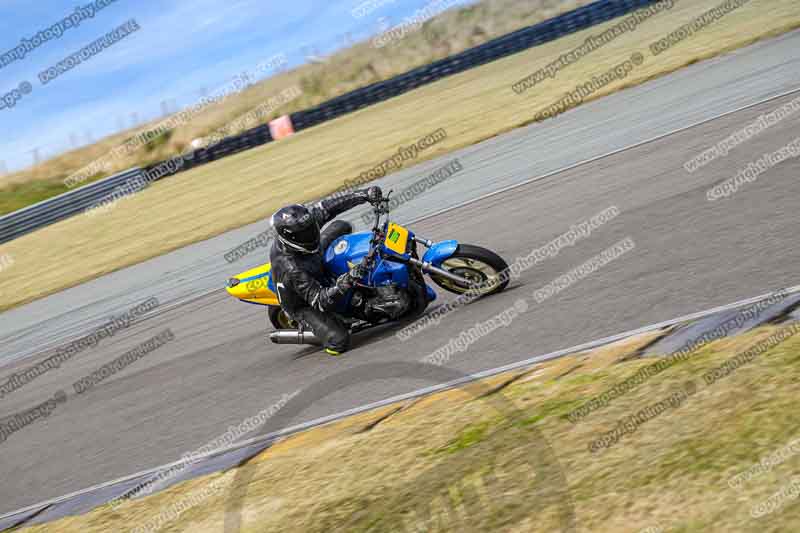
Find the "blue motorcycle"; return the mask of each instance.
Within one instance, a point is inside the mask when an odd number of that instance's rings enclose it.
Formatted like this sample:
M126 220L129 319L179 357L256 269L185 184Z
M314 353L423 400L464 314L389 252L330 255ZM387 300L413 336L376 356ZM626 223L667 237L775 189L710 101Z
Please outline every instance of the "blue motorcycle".
M332 281L359 263L365 266L366 275L340 298L335 313L355 332L391 321L413 319L423 314L430 303L436 300L436 292L425 281L425 275L444 290L460 295L469 293L471 297L480 297L497 293L505 289L509 282L508 265L500 256L488 249L451 240L434 243L415 234L407 228L389 220L389 194L373 205L375 223L371 231L344 235L333 241L324 253L324 263ZM312 331L297 323L281 309L270 271L272 266L268 263L229 279L227 293L245 302L267 306L270 322L278 330L270 334L270 340L279 344L314 344L318 342ZM420 245L426 249L423 255L419 256Z

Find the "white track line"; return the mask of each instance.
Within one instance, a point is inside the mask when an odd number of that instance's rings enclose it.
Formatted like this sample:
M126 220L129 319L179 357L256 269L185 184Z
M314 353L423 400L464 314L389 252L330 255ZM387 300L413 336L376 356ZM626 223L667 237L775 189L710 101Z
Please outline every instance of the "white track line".
M517 362L472 374L447 382L434 385L353 408L261 436L246 440L198 457L192 464L201 460L227 453L255 444L264 443L312 428L331 423L347 417L403 401L454 388L475 381L513 370L529 367L539 363L602 346L637 335L661 329L678 324L707 317L722 312L752 304L772 297L778 291L772 291L761 295L649 325L542 355L536 356ZM0 516L1 520L63 502L78 496L142 477L154 475L161 471L183 464L182 459L168 464L146 470L87 488L50 500L23 508ZM800 284L784 289L787 295L800 293Z

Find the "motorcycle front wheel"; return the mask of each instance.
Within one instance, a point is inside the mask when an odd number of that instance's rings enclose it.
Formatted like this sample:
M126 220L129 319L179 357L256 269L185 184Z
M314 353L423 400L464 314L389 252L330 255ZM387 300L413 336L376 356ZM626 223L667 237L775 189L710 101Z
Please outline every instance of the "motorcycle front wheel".
M444 277L430 274L431 279L440 287L450 292L461 295L469 293L477 297L481 297L500 292L505 289L509 282L509 278L507 274L508 265L500 256L490 250L477 246L460 243L453 255L441 263L440 268L469 280L470 285L466 286ZM506 275L500 276L505 271Z

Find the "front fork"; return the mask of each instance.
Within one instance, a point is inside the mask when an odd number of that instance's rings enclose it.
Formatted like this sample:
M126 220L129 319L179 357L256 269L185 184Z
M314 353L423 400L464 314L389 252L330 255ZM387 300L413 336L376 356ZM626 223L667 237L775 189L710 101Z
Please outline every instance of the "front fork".
M410 257L408 260L409 264L419 267L424 273L432 274L449 279L466 287L470 287L471 283L469 280L434 265L430 262L420 260L414 257ZM416 236L412 237L414 241L428 248L434 245L433 241Z

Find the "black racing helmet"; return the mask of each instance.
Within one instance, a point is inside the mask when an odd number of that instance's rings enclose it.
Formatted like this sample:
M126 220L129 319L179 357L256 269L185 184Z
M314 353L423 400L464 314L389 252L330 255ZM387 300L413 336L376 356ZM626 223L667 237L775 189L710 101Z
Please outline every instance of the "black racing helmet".
M302 253L314 253L319 250L320 242L320 229L314 215L304 206L295 204L284 207L277 211L272 217L271 222L279 241L292 250Z

